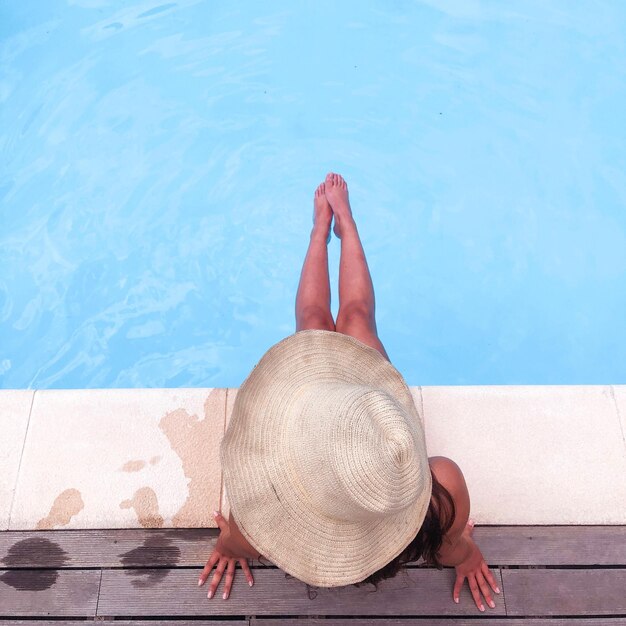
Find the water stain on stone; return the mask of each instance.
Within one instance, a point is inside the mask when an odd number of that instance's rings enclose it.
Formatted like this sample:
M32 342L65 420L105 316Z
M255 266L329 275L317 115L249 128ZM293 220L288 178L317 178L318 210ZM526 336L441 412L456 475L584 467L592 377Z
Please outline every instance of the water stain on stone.
M56 543L45 538L32 537L15 543L9 547L7 554L1 561L5 567L17 568L31 566L34 561L45 564L46 568L61 568L68 564L69 560L65 551ZM50 588L56 583L58 576L58 569L11 569L0 575L0 581L20 591L40 591Z
M129 460L122 466L121 471L128 472L136 472L142 470L146 465L146 461L139 459L135 460ZM149 462L152 466L156 464L161 460L161 456L157 455L150 458Z
M218 388L211 390L204 403L204 419L198 419L196 415L191 415L183 408L168 413L159 421L159 426L168 439L171 447L181 459L185 476L189 479L187 499L172 519L173 527L188 527L192 524L215 527L216 523L212 517L212 510L218 507L212 499L215 490L214 486L220 478L218 462L207 462L207 446L218 442L223 432L223 422L225 407L225 393L223 389Z
M131 569L124 569L125 574L134 579L130 582L134 587L141 588L151 587L159 584L180 561L180 549L176 546L171 545L172 541L169 537L159 534L145 538L142 545L119 555L124 567ZM158 566L164 569L153 569ZM136 569L142 567L146 569Z
M58 495L54 501L48 515L38 521L35 527L37 530L52 529L56 526L65 526L70 523L71 518L79 513L85 507L80 491L74 488L70 488L65 490Z
M120 504L120 509L126 509L133 508L142 527L147 528L158 528L162 527L164 522L163 518L159 513L158 499L156 493L152 488L145 486L135 491L132 499L123 500Z
M129 460L122 466L121 471L128 472L136 472L142 469L146 465L145 461L141 460Z

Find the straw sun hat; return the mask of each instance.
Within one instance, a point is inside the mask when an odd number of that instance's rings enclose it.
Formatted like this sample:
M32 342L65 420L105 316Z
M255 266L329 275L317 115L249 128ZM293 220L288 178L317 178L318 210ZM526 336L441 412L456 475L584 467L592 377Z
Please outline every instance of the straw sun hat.
M241 533L258 552L287 573L313 586L332 587L358 583L391 561L407 547L421 527L429 505L432 485L425 443L424 426L402 375L380 352L353 337L338 332L312 329L296 332L272 346L258 362L238 390L227 431L220 446L220 459L230 508Z

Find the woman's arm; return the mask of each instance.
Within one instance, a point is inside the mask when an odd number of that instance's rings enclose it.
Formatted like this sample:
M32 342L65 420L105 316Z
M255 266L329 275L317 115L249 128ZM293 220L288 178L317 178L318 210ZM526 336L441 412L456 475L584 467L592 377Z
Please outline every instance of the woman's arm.
M240 531L234 519L231 511L229 514L228 524L230 529L230 533L227 539L226 547L234 553L248 558L257 559L262 555L247 541Z
M463 562L469 555L473 549L472 541L464 532L468 521L470 509L470 497L462 471L454 461L446 457L439 456L430 458L430 463L433 473L437 479L453 498L455 506L455 518L452 526L443 538L443 543L437 555L441 563L446 566L455 566Z
M482 593L490 607L494 608L495 604L492 599L489 586L497 593L500 592L495 578L489 569L479 548L472 538L473 526L468 524L470 505L469 493L462 472L455 462L445 457L435 457L434 463L431 462L431 466L438 481L447 489L454 500L456 509L456 516L451 528L445 536L441 547L437 555L443 565L448 566L454 566L456 570L456 578L453 590L453 600L458 603L460 591L466 577L476 605L480 610L485 611L479 594Z
M464 562L472 552L474 545L472 540L464 534L461 534L451 545L446 547L442 546L441 550L437 554L442 565L447 566L456 566Z

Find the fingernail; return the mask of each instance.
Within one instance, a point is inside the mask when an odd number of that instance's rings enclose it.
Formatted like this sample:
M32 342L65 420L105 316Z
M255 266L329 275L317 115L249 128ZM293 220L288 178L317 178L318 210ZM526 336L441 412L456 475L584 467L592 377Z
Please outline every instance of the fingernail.
M490 601L489 605L491 608L495 608L495 603L492 601Z
M454 598L455 603L459 603L459 598Z
M500 593L500 591L499 587L496 587L495 589L496 593Z
M216 517L220 514L216 511L213 512L214 517Z
M201 577L198 581L198 586L201 586L202 585L202 581Z
M213 592L212 590L208 592L208 597L209 599L213 597Z
M226 600L227 598L227 594L225 591L223 594L223 599Z
M248 583L251 588L253 585L253 581L249 581Z
M485 609L484 605L481 604L480 607L480 611L484 611Z

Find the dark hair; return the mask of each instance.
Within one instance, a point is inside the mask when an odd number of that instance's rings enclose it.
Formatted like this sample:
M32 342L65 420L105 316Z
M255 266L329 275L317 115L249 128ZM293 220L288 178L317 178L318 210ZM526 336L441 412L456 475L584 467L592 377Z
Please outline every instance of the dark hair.
M439 569L443 569L443 565L436 556L443 542L443 538L453 525L456 515L456 509L454 501L450 493L436 478L431 467L432 485L432 493L428 509L423 523L418 533L408 546L390 562L360 582L353 584L357 587L369 583L374 584L378 591L378 581L394 577L403 567L405 563L416 561L422 556L427 565L434 565Z
M422 525L416 536L404 550L390 562L358 583L354 583L355 588L370 583L378 589L378 582L396 576L400 570L404 569L404 564L409 562L416 561L422 556L427 565L434 565L439 569L443 569L443 566L436 556L443 542L443 538L453 525L456 515L456 509L453 498L449 492L436 478L431 467L432 485L432 493L428 509ZM313 600L317 595L316 591L311 597L311 585L307 585L309 598ZM290 575L285 573L286 578L295 578Z

